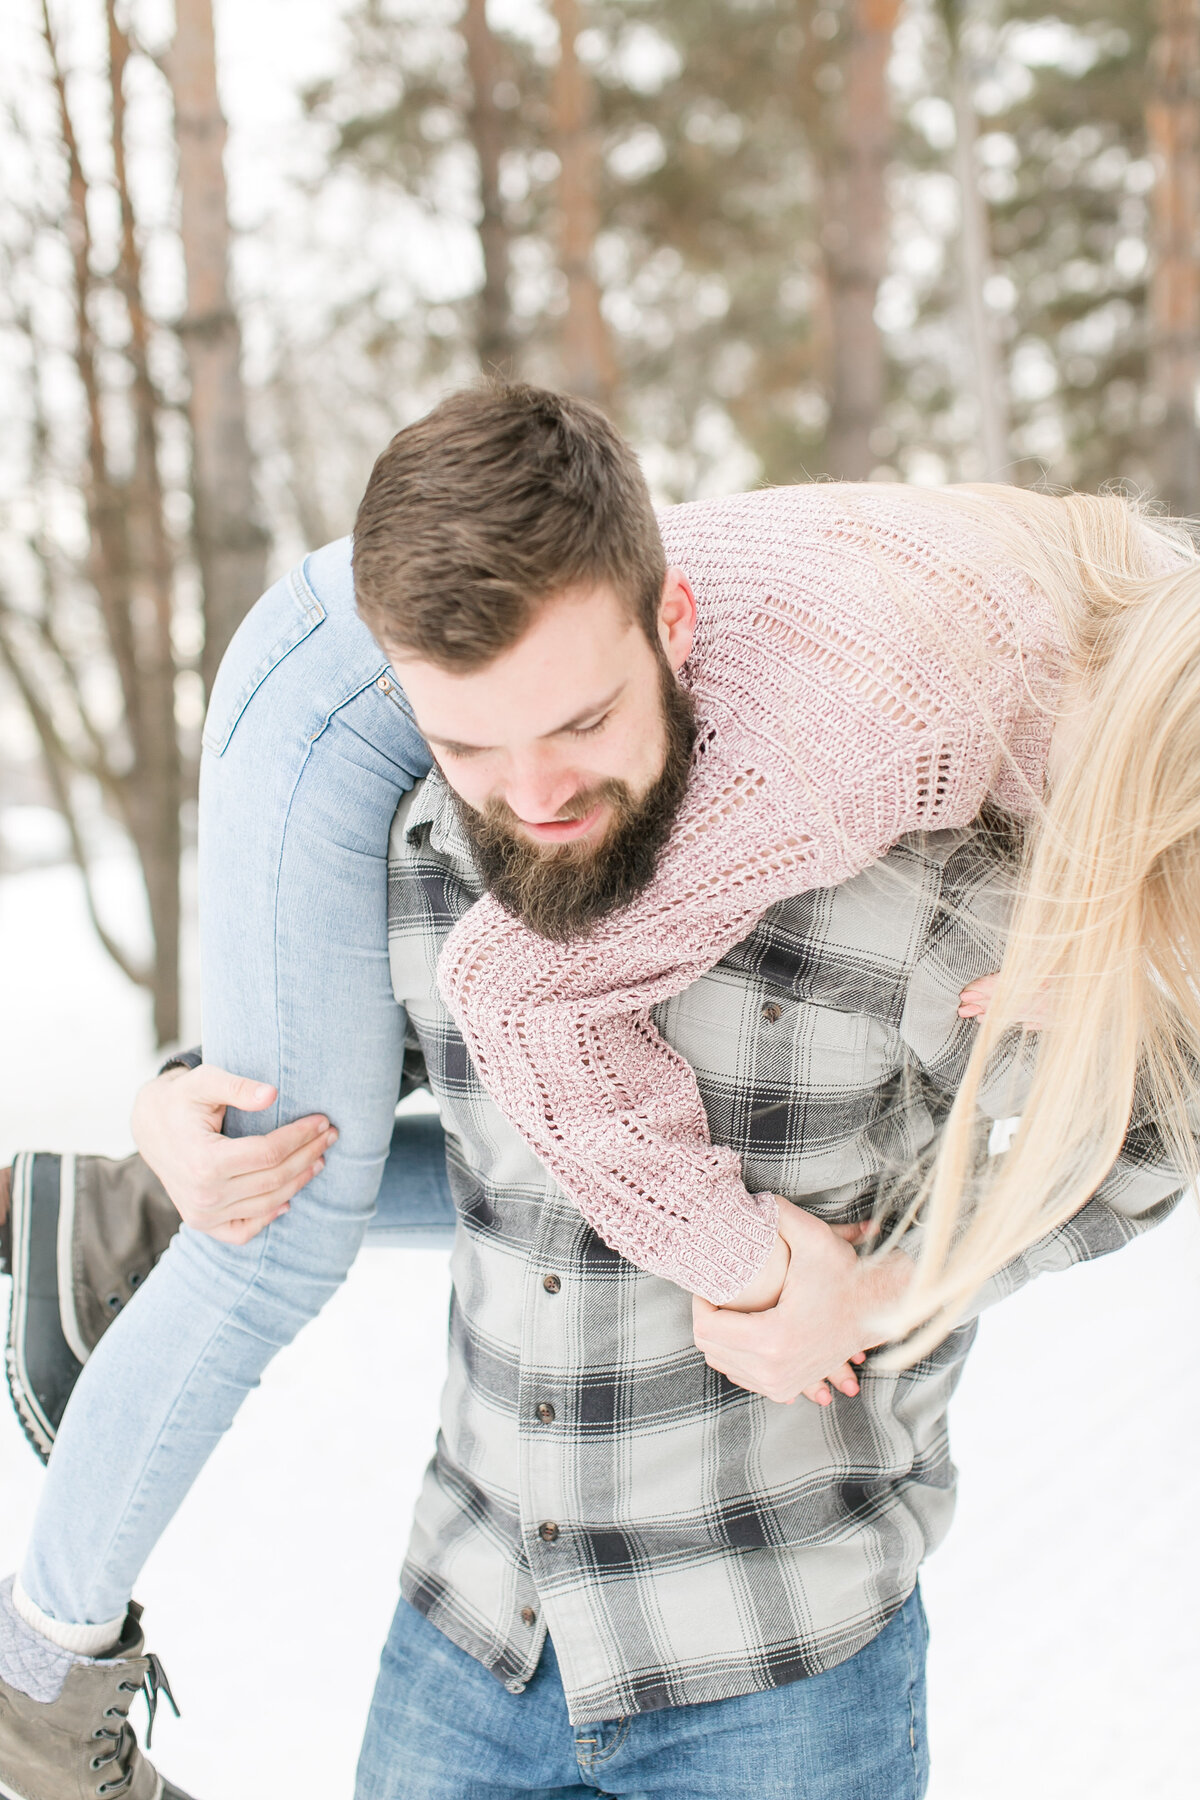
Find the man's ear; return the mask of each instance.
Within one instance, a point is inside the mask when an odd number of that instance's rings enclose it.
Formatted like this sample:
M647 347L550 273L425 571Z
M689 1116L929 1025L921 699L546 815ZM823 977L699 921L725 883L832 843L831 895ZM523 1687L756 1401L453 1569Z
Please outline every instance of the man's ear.
M693 591L684 572L679 567L669 567L666 574L658 614L658 631L664 654L671 668L677 673L691 652L697 620L697 605Z

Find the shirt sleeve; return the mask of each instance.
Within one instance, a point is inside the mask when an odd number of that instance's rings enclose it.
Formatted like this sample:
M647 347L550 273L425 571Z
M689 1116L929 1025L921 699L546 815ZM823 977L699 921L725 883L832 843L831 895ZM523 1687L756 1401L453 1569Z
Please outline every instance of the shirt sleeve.
M957 1018L958 995L968 982L999 967L1010 894L1003 877L969 842L947 863L942 893L909 983L901 1033L935 1096L948 1108L967 1064L976 1027ZM1187 1179L1171 1161L1160 1132L1149 1121L1132 1125L1117 1161L1094 1195L1075 1215L1033 1243L985 1281L962 1316L964 1323L1042 1274L1056 1272L1111 1253L1166 1220L1179 1201ZM1002 1121L1018 1113L1031 1070L1019 1060L1016 1039L1010 1056L1000 1058L980 1097L984 1115ZM903 1246L910 1255L919 1251L920 1226L907 1235Z

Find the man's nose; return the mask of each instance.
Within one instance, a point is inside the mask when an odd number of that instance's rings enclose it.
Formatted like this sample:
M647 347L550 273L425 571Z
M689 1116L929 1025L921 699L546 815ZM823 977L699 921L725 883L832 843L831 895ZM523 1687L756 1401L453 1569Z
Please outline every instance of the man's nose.
M527 823L543 823L556 819L575 797L582 785L576 771L555 768L539 761L532 761L512 768L504 785L503 798L516 816Z

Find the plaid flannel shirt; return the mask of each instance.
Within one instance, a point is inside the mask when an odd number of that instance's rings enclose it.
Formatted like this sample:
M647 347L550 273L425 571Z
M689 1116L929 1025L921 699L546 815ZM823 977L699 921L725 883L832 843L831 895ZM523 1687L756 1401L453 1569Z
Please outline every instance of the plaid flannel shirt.
M457 1212L449 1366L436 1453L424 1480L402 1578L403 1594L447 1636L520 1693L551 1632L575 1724L770 1688L836 1665L870 1642L913 1590L922 1558L946 1533L955 1499L945 1412L975 1331L968 1322L911 1371L889 1374L866 1362L860 1398L784 1407L745 1392L708 1368L693 1344L689 1295L621 1259L590 1229L482 1088L436 986L436 959L447 932L478 894L478 879L449 792L435 772L408 795L393 826L389 902L392 980L442 1113ZM997 966L1004 905L996 868L968 833L948 832L907 840L853 882L782 903L713 971L655 1011L658 1028L695 1069L713 1137L740 1153L748 1186L789 1196L831 1223L866 1216L883 1167L929 1143L963 1073L973 1033L955 1014L962 985ZM994 1279L980 1305L1039 1273L1110 1251L1167 1213L1179 1187L1152 1134L1142 1135L1089 1206ZM1012 1110L1011 1095L994 1094L996 1111Z

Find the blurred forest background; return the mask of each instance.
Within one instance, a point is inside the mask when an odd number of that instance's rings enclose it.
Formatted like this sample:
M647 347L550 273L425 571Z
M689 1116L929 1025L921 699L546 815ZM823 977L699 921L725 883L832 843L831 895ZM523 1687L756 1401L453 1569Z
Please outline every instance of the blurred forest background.
M369 464L392 432L480 370L511 372L594 396L627 429L662 501L755 485L829 478L938 482L981 478L1090 488L1125 481L1177 513L1200 512L1200 0L492 0L342 0L327 67L297 95L285 190L237 215L227 185L221 6L200 0L22 0L8 12L0 104L0 394L0 872L63 856L78 864L104 948L149 996L159 1042L180 1033L181 866L186 870L204 695L231 631L266 583L306 549L348 530ZM148 897L145 923L108 910L98 870L115 847L134 854ZM304 31L309 10L275 9L278 28Z

